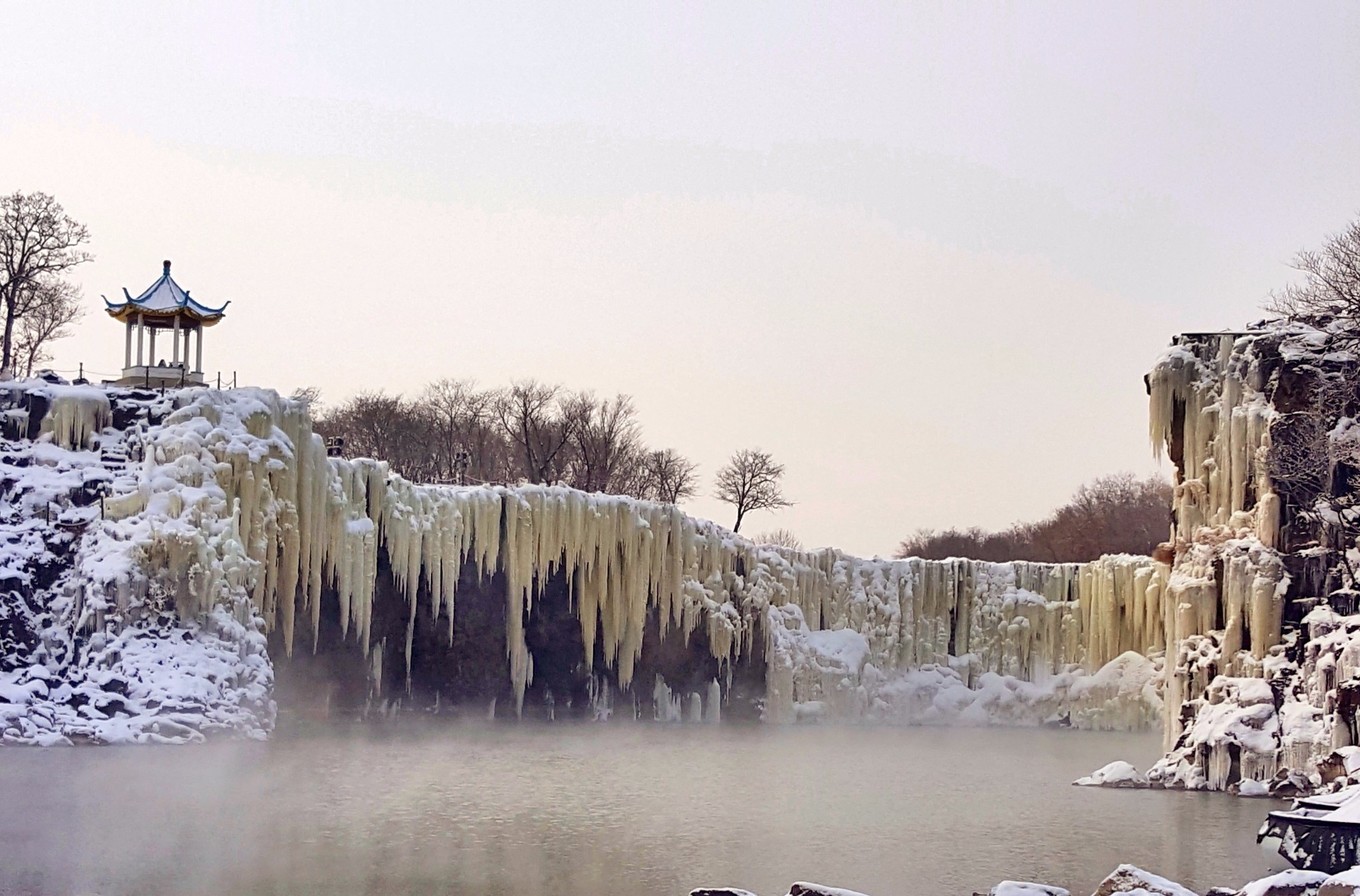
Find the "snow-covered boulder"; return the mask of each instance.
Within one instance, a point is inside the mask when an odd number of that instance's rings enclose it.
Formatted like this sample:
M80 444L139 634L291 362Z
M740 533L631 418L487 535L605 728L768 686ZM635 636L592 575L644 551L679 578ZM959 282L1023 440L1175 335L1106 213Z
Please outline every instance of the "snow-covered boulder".
M1017 881L1002 881L990 889L987 896L1070 896L1070 891L1064 888L1041 883Z
M1143 788L1148 786L1148 779L1128 762L1116 760L1084 777L1077 779L1073 783L1078 786L1099 786L1119 788Z
M865 896L865 894L846 889L827 886L819 884L806 882L796 882L791 885L787 896Z
M1318 896L1360 896L1360 868L1353 868L1328 877L1318 889Z
M1131 896L1198 896L1194 892L1177 883L1161 877L1131 864L1124 864L1119 866L1099 884L1092 896L1113 896L1113 894L1131 894Z
M1326 873L1296 869L1291 869L1254 881L1244 886L1237 892L1237 896L1317 896L1319 888L1328 877Z

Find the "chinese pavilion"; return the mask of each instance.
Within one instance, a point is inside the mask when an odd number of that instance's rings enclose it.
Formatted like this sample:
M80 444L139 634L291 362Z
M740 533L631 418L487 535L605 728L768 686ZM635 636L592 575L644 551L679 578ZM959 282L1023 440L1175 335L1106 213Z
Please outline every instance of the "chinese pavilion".
M126 301L119 303L105 301L109 315L126 324L125 363L119 385L169 386L205 384L202 367L202 331L222 319L227 303L217 308L208 307L195 300L170 277L171 261L165 260L162 276L134 299L123 289ZM157 350L157 335L169 336L170 346ZM192 336L195 347L192 368L190 364L190 346ZM134 332L136 347L135 360L133 355Z

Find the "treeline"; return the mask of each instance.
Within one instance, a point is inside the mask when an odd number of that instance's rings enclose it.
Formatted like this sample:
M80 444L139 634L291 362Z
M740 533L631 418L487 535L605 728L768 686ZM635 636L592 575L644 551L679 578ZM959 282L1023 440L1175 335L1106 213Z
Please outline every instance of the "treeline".
M989 532L979 528L936 530L922 529L901 543L895 556L934 559L961 557L990 561L1027 560L1051 562L1082 562L1113 553L1151 554L1157 545L1169 537L1172 486L1158 475L1141 480L1129 473L1100 477L1080 487L1069 502L1038 523L1017 523L1002 531Z
M301 390L294 396L312 403L316 430L324 436L344 439L344 454L386 459L396 473L416 482L562 483L581 489L673 503L695 495L698 487L697 466L673 449L655 449L644 445L632 398L621 394L608 399L529 379L504 388L484 389L467 380L443 379L429 384L413 398L367 391L331 408L322 407L316 390Z

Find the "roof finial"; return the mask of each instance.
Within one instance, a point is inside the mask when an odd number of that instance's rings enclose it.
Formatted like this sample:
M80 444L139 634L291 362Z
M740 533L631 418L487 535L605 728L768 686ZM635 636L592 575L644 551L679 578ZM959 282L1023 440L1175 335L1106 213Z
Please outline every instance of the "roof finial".
M171 268L171 260L163 260L164 270L164 275L169 276Z

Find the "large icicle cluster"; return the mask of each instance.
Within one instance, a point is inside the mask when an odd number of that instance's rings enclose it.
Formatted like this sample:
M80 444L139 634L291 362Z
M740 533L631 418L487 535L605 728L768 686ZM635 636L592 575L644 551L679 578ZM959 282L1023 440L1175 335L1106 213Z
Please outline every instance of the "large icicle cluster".
M1276 414L1266 392L1271 367L1257 345L1257 333L1181 337L1149 372L1150 432L1155 453L1167 452L1176 467L1172 532L1176 557L1167 587L1168 660L1164 733L1168 750L1183 739L1183 707L1206 690L1213 675L1260 676L1266 655L1280 642L1286 577L1277 551L1281 503L1268 472L1269 429ZM1213 664L1196 663L1198 649L1212 633L1217 647Z
M966 560L865 560L838 555L830 562L828 580L837 584L830 603L793 602L770 609L768 623L766 718L784 721L807 717L869 718L912 723L949 722L1035 724L1065 717L1079 727L1131 729L1155 725L1162 705L1157 691L1158 665L1147 657L1165 650L1163 591L1167 568L1145 557L1109 556L1086 564L995 563Z
M1140 670L1128 684L1080 675L1110 663L1127 671L1130 651L1140 655L1165 650L1169 628L1163 605L1167 568L1146 558L1110 557L1091 564L979 563L971 561L862 560L831 549L805 552L757 545L669 506L554 487L460 487L415 485L391 474L381 461L329 459L302 406L264 390L183 390L158 401L158 413L125 432L108 428L111 407L124 400L88 387L59 387L50 396L40 438L72 455L97 441L120 444L131 459L102 502L104 519L90 522L81 540L72 582L74 612L91 631L163 602L187 621L230 618L248 634L256 625L277 634L289 652L302 625L315 645L324 593L338 599L343 634L368 655L374 687L400 685L401 675L382 669L382 644L371 644L380 564L388 563L408 620L405 650L408 677L418 608L457 628L459 573L470 563L483 583L500 573L506 585L505 672L520 703L535 674L524 627L550 579L565 576L581 633L585 665L602 660L622 688L631 685L650 617L683 638L702 627L708 651L722 667L763 650L767 659L765 717L776 720L812 714L837 687L856 694L833 713L916 719L890 707L910 703L912 686L944 674L948 688L977 692L1030 684L1048 696L1029 696L1025 720L1064 715L1090 725L1142 724L1157 695ZM715 718L722 688L708 683L693 715ZM827 678L828 661L842 679Z
M1294 626L1306 608L1328 600L1328 577L1316 563L1331 550L1344 554L1351 547L1327 536L1328 511L1310 488L1355 488L1341 468L1360 459L1350 448L1351 419L1342 413L1354 404L1355 357L1324 330L1278 322L1245 333L1181 336L1149 374L1150 430L1155 451L1165 450L1177 467L1173 530L1175 559L1167 587L1166 757L1150 774L1153 785L1254 790L1264 781L1288 790L1318 783L1317 766L1335 748L1355 743L1353 711L1347 708L1354 621L1341 620L1323 606L1297 632L1284 637L1286 615L1294 606ZM1313 429L1322 433L1321 448L1309 443ZM1306 489L1297 484L1310 476L1316 481Z

